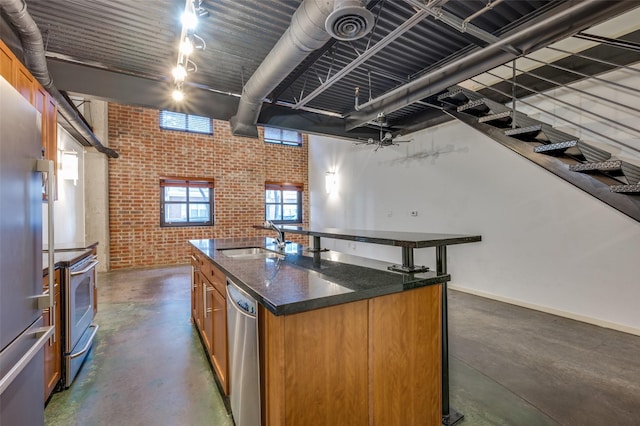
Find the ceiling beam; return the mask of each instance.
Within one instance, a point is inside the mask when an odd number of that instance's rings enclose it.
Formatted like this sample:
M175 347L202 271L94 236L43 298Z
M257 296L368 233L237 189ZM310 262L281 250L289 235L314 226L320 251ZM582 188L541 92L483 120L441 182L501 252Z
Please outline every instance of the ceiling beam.
M206 116L218 120L227 121L237 112L239 97L195 87L186 87L188 102L177 104L171 100L170 94L173 87L170 81L130 75L75 63L48 58L48 67L55 84L60 90L76 93L111 102L157 109L177 111ZM306 111L296 111L288 107L269 104L264 104L257 124L290 129L308 133L319 134L351 139L376 137L378 131L364 127L350 132L345 131L345 119Z

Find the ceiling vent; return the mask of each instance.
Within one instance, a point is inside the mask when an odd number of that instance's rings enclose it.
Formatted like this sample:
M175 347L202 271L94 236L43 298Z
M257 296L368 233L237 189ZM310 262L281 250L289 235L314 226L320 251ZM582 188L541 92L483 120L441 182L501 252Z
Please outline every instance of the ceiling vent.
M361 1L357 0L336 0L334 4L334 10L327 18L325 22L326 31L334 38L343 41L349 41L358 39L369 33L373 27L374 23L374 15L367 9L363 5Z

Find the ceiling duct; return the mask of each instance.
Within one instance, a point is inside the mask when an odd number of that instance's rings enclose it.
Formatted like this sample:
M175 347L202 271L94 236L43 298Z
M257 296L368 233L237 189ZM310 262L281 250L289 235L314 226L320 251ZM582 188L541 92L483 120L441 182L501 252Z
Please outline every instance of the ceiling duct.
M46 61L45 52L42 36L35 22L28 12L25 0L0 0L0 10L4 12L9 22L16 31L23 47L25 65L42 86L51 94L58 104L58 110L69 123L88 143L99 151L112 158L118 158L118 152L104 146L75 110L75 109L58 90L54 85L49 73Z
M333 0L304 0L292 17L291 24L251 77L244 86L237 113L230 120L233 135L257 138L258 134L256 125L263 101L271 91L312 52L321 47L330 39L330 35L325 31L324 24L327 18L333 9Z
M370 32L374 24L374 16L372 12L365 8L361 1L357 0L335 0L334 9L332 13L327 17L325 24L326 31L333 37L342 41L350 41L359 39Z
M304 0L292 17L291 24L251 77L244 86L236 115L231 118L230 122L233 135L257 138L258 134L256 125L263 101L309 54L323 46L332 36L325 30L325 23L329 17L335 15L335 20L340 21L340 15L335 13L341 11L355 16L354 7L359 9L358 16L366 17L369 12L359 1L335 1L344 7L336 9L334 5L334 0ZM342 27L351 28L346 22ZM367 30L371 30L371 25L366 25Z

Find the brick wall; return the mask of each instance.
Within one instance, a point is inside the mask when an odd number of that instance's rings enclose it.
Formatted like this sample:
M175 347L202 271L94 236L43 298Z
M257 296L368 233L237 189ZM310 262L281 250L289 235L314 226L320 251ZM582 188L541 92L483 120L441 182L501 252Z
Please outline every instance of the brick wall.
M254 230L252 226L264 222L264 181L284 181L304 184L303 213L304 225L308 225L308 146L306 136L302 148L263 143L261 127L259 139L233 137L227 122L214 121L214 136L163 130L159 128L159 110L115 104L109 104L109 146L120 153L119 159L109 159L109 194L110 264L112 269L182 263L187 262L188 240L202 238L235 238L255 236L272 236L273 232ZM162 228L159 225L160 211L160 197L159 180L163 176L215 178L215 226ZM288 233L287 238L306 243L306 239Z

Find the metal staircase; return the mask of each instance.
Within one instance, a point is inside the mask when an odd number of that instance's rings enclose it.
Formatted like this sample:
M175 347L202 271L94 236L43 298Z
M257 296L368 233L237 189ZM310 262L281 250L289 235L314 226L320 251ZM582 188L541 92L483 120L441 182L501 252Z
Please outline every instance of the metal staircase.
M636 220L640 222L640 166L615 156L616 149L607 150L607 145L602 143L603 138L614 140L605 132L591 129L564 117L559 113L547 112L524 100L528 96L540 95L575 109L575 105L551 97L548 93L517 83L514 63L513 92L509 94L499 89L500 85L496 84L489 86L472 79L484 88L477 92L458 86L451 87L435 97L446 113L480 131L500 143ZM576 133L582 133L581 138L513 109L518 104L538 110L568 123L565 130L577 129ZM598 124L610 122L617 130L623 127L640 135L640 130L626 123L611 121L595 112L584 109L578 113L596 115ZM583 94L613 103L617 108L627 105L575 88ZM544 78L548 82L555 83L554 87L572 90L571 86ZM621 144L629 151L640 153L640 147ZM638 109L629 104L630 111L639 119ZM596 135L597 143L587 140L590 133ZM640 74L640 69L623 65L627 69ZM519 76L524 75L530 79L535 72L527 73L523 71ZM526 95L521 98L515 96L517 90ZM508 80L504 80L501 85L503 89ZM600 80L600 77L586 76Z

